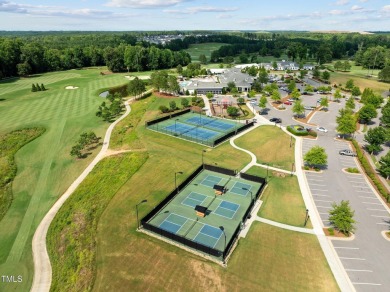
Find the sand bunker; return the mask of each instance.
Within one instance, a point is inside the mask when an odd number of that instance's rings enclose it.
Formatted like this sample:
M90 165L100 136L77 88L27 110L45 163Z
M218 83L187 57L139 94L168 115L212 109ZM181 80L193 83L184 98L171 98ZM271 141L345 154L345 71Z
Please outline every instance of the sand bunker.
M70 90L77 89L80 87L68 86L64 88Z
M150 79L150 76L148 75L144 75L146 76L139 76L137 77L141 80L145 80ZM124 76L126 79L130 80L134 80L135 78L135 76L131 76L128 75Z

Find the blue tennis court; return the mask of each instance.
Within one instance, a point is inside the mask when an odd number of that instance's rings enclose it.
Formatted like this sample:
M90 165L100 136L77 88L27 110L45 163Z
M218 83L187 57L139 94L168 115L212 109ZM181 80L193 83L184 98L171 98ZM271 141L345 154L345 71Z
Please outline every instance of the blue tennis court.
M252 187L251 186L251 185L240 182L236 182L233 186L229 191L230 192L241 196L245 196L246 197L250 191Z
M159 225L159 228L163 229L171 233L176 234L188 220L188 218L183 217L179 215L172 213Z
M221 178L216 176L210 175L208 175L200 184L210 187L215 187L213 186L217 184L223 179Z
M191 192L182 202L181 204L184 205L191 207L195 207L197 205L202 205L202 204L208 196L204 195L195 192Z
M223 234L222 230L216 227L214 227L210 225L205 224L201 229L193 241L197 242L210 247L214 248Z
M221 201L221 202L213 213L214 213L217 215L231 219L232 219L239 208L240 206L241 205L237 204L231 202L225 201Z
M177 123L164 127L165 130L175 134L187 137L196 138L202 140L209 140L214 137L215 137L221 134L220 133L207 129L201 128L198 126L193 126L185 124L179 122L175 122Z
M216 118L204 117L206 116L201 117L195 116L197 117L192 117L186 120L186 122L197 125L201 125L218 130L219 130L225 131L233 128L236 126L233 124L224 122Z

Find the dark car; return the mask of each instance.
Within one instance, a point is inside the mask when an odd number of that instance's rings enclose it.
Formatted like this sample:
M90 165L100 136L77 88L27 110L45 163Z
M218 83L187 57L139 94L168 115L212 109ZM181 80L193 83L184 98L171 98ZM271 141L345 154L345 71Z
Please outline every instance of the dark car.
M343 149L345 150L340 150L339 153L341 155L356 157L357 155L356 153L348 149Z
M272 118L268 121L276 123L280 123L283 121L279 118L274 118L276 117Z

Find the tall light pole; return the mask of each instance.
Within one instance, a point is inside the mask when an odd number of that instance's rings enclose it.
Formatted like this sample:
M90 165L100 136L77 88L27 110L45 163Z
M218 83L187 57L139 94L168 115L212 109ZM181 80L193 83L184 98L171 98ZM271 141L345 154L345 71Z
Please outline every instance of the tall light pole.
M251 196L251 200L253 201L253 194L251 190L250 192L250 190L246 188L243 188L241 189L249 192Z
M140 227L138 213L138 206L143 203L145 203L148 201L145 199L140 202L141 203L136 204L136 208L137 224L137 229L138 231Z
M223 232L224 236L224 244L223 259L223 263L225 263L225 259L224 254L226 251L226 234L223 226L219 226L219 229Z
M204 153L208 152L206 150L202 150L202 167L204 164Z
M178 194L179 192L179 191L177 187L177 174L183 174L183 172L179 171L180 172L175 172L175 188L177 191Z

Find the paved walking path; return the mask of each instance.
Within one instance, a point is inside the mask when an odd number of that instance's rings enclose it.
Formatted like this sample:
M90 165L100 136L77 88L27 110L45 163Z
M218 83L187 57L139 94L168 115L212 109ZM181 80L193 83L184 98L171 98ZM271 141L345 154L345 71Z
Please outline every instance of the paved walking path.
M34 275L33 282L30 292L45 292L50 290L52 278L52 270L50 260L47 252L46 241L46 237L48 229L52 221L59 210L65 202L72 194L80 184L84 180L97 164L101 160L106 156L112 132L115 126L132 111L128 103L134 99L130 99L125 102L126 112L118 119L110 125L106 132L103 142L102 148L95 158L75 181L71 185L66 191L56 202L43 219L39 225L33 237L32 244L34 267ZM146 95L149 91L145 93Z
M257 221L274 226L280 228L298 232L310 234L315 234L315 231L312 229L305 228L288 225L277 222L264 218L257 216L255 218L256 222Z

